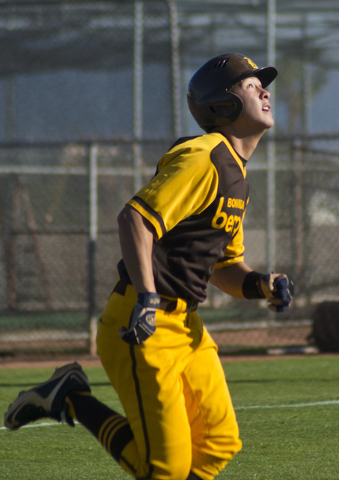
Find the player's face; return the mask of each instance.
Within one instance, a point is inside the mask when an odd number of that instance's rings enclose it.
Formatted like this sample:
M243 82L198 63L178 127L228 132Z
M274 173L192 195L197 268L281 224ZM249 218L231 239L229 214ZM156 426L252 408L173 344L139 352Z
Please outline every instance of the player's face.
M271 110L271 106L269 101L270 97L270 93L262 87L260 80L256 77L250 77L233 86L232 92L238 95L243 100L244 108L239 120L240 121L248 123L255 123L260 128L268 129L274 125L274 121Z

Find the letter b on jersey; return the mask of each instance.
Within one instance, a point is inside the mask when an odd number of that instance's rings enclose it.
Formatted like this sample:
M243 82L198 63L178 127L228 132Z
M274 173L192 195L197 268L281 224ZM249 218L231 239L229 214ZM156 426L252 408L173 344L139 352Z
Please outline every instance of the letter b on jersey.
M221 197L219 203L218 208L214 217L213 218L212 223L212 227L218 229L224 228L226 224L227 220L227 215L226 213L222 211L222 209L224 202L224 197Z

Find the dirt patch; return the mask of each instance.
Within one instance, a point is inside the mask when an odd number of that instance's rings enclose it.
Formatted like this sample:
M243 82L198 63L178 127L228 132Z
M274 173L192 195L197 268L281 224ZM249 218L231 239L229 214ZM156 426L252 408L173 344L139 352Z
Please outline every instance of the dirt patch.
M253 329L234 331L211 332L211 336L220 348L221 355L220 357L223 362L267 360L282 358L297 358L305 355L301 354L291 355L261 355L262 350L270 347L291 346L308 346L307 337L311 331L311 327L283 327L281 328ZM5 356L0 359L0 369L17 368L55 368L74 361L78 361L84 368L102 366L98 356L82 355L56 355L51 356L43 355L19 355L14 356ZM223 354L222 346L232 347L253 347L250 355L244 355L242 349L240 348L240 354ZM253 349L258 349L258 355L253 355ZM37 350L41 345L38 341L36 346Z
M272 328L250 329L234 331L210 332L211 336L218 345L229 346L269 347L288 346L298 345L299 346L307 346L308 342L307 338L311 331L311 326L304 326L300 327L290 327Z
M0 369L30 368L53 368L60 367L66 364L71 362L76 361L84 367L96 367L101 366L101 362L98 356L93 357L85 356L74 356L70 355L66 357L60 357L52 359L46 358L35 359L27 358L23 358L11 359L9 358L0 360Z
M70 356L66 358L50 360L44 359L31 361L23 359L11 360L0 363L0 369L12 369L27 368L31 369L36 368L49 368L53 369L59 367L76 360L83 368L94 367L100 367L101 363L99 357L91 357L89 358L85 356L77 357L75 358ZM300 358L305 358L305 355L301 354L290 354L286 355L240 355L242 356L235 355L221 356L220 359L223 363L233 362L256 361L285 359ZM317 355L317 357L338 357L338 354L324 354L322 353Z

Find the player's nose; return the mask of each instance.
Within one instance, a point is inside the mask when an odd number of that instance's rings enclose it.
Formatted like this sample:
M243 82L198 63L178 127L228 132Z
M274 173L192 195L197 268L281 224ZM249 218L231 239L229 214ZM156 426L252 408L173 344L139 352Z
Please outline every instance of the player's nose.
M260 96L260 98L269 100L271 95L269 91L261 87Z

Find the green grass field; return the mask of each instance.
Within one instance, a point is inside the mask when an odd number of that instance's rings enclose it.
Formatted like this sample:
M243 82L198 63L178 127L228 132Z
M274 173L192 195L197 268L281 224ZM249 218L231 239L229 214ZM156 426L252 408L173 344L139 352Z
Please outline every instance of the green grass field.
M243 449L217 478L221 480L339 480L339 357L307 357L295 359L226 363L224 367L240 427ZM80 424L73 429L57 423L41 425L35 424L11 433L3 428L3 414L20 390L27 389L47 379L52 373L51 369L0 370L0 405L1 409L0 438L0 479L23 480L126 480L130 477L121 470L91 435ZM87 368L86 372L92 384L92 393L115 410L122 410L102 368Z

